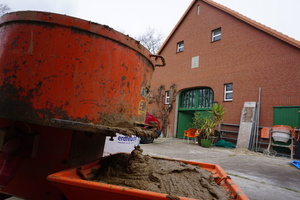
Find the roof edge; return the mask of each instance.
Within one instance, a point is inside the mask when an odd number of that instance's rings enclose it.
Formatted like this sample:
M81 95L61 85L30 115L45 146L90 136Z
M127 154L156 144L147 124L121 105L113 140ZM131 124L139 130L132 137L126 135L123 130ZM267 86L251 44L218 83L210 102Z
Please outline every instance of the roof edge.
M250 25L279 39L283 41L300 49L300 42L297 40L286 35L258 22L239 13L238 12L231 9L218 3L211 0L201 0L204 2L231 15L236 18ZM198 0L194 0L196 1Z
M207 4L216 8L240 20L272 36L277 38L278 39L295 47L300 49L300 42L297 40L288 36L269 27L260 23L241 14L229 8L211 0L193 0L185 12L172 30L171 32L165 40L161 47L159 48L158 53L159 55L174 33L178 28L186 16L190 11L193 6L196 2L201 1L207 3Z
M159 49L157 53L157 54L161 54L160 53L164 47L168 42L169 40L177 29L183 20L189 12L192 7L193 7L194 3L198 1L199 0L193 0L190 4L189 6L184 13L175 26L167 37L164 42Z

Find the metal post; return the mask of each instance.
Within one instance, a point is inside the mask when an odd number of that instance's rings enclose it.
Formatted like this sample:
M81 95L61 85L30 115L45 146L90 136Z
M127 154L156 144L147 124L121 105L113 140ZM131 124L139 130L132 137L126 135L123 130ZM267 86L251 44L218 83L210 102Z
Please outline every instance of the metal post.
M257 119L256 127L257 125L256 132L256 141L255 150L257 153L258 149L258 141L259 131L259 127L260 111L261 95L261 88L259 88L258 100L257 107L257 117L256 121Z

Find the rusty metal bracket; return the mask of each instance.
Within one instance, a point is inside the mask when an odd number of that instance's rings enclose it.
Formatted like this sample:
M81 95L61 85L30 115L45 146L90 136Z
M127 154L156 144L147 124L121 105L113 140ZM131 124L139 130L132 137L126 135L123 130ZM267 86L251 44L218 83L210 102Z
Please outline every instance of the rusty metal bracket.
M151 54L150 57L155 57L155 60L159 58L160 60L161 58L161 63L163 64L155 64L155 67L162 67L166 66L166 63L164 57L160 55Z
M51 121L52 123L56 123L64 125L80 126L95 127L95 125L86 123L79 122L70 120L66 120L62 119L52 118Z
M136 123L131 127L122 127L117 125L113 126L109 126L103 125L98 124L96 125L92 123L86 123L69 120L60 119L54 118L52 118L51 121L54 126L57 126L63 128L67 128L75 130L90 132L100 133L107 136L116 136L116 132L121 134L130 136L134 135L138 136L155 137L157 128L152 125L148 124ZM147 125L147 128L143 127Z
M107 127L99 126L89 123L78 122L76 121L68 120L53 118L52 117L51 122L54 124L58 124L63 126L72 127L77 127L88 128L86 129L91 128L97 130L107 131L111 131L114 132L113 130Z

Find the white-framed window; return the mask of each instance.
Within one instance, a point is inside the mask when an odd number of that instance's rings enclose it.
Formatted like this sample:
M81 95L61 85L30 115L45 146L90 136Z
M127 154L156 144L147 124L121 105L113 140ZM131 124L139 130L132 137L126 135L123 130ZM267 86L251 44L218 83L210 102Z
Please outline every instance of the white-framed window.
M233 83L226 83L228 84L224 84L224 101L232 101L233 99Z
M212 30L212 42L214 42L220 40L221 40L221 28L217 28L217 29Z
M170 91L165 91L165 104L170 104Z
M184 48L184 41L180 41L182 42L178 42L177 45L177 52L183 52Z

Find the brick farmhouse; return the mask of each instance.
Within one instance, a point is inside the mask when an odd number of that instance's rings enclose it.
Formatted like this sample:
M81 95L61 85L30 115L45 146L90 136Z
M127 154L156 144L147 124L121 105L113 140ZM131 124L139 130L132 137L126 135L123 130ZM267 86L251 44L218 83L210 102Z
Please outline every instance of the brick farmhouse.
M166 59L167 66L160 68L156 68L152 81L148 112L158 117L164 125L164 134L173 137L183 138L183 130L189 128L194 112L208 110L214 101L224 105L226 112L222 123L240 124L241 112L245 102L257 102L260 98L260 115L259 126L274 126L274 109L283 108L285 112L289 112L289 108L293 108L292 117L285 118L300 127L300 42L248 18L228 8L209 0L194 0L190 5L177 24L164 42L158 53Z

